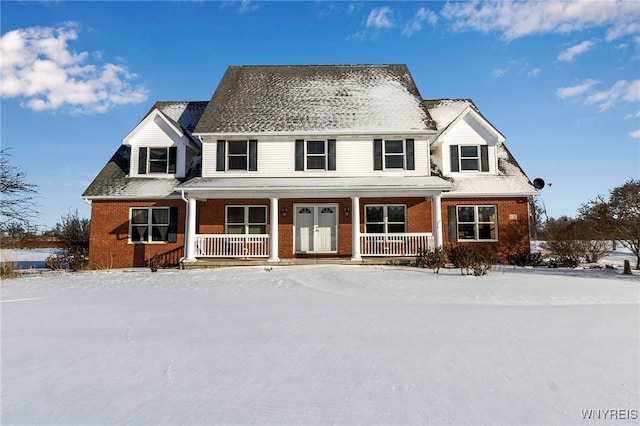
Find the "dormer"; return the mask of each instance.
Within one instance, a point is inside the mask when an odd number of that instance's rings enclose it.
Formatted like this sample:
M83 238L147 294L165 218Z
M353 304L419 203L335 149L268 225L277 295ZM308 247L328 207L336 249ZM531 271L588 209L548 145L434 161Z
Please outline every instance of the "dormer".
M432 100L424 102L432 117L436 121L439 132L431 144L432 160L444 175L468 174L497 175L498 171L497 147L505 141L505 137L480 114L476 106L469 100Z
M190 133L207 103L195 102L158 102L145 117L123 140L123 144L131 148L129 177L178 178L184 178L192 164L197 160L201 150L199 143Z

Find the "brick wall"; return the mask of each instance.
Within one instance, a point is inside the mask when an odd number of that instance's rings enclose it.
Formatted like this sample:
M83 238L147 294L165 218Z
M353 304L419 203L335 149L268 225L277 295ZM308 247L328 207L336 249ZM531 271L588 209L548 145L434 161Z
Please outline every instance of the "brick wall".
M494 255L502 262L506 262L509 254L514 254L519 251L529 251L530 247L529 230L529 220L528 199L524 197L516 197L512 198L499 198L489 199L485 198L469 199L460 199L442 198L443 231L445 247L448 244L467 244L474 245ZM495 205L497 209L498 223L498 241L484 242L451 242L449 238L449 232L448 207L458 205Z
M179 260L184 254L184 230L186 203L182 200L134 201L101 201L96 200L92 201L91 216L89 260L91 269L120 268L139 266L147 266L150 259L156 254L160 255L162 261L167 264L177 264ZM178 207L178 234L176 243L139 244L129 244L129 223L131 207Z
M176 264L184 254L184 230L186 206L184 200L132 201L101 201L93 200L92 207L90 246L90 266L95 269L108 268L122 268L136 266L147 266L150 258L158 253L167 264ZM468 242L498 255L504 261L508 253L529 248L528 220L528 198L470 199L447 199L442 199L443 231L445 244L449 244L447 206L489 204L497 206L498 222L498 242ZM279 204L279 258L294 258L294 204L338 204L338 257L348 257L352 255L352 212L347 216L344 208L352 209L351 198L341 199L280 199ZM178 234L176 243L142 244L129 244L129 216L131 207L152 207L178 207ZM197 202L197 220L196 233L224 234L226 205L263 205L267 207L267 233L270 233L270 204L268 199L241 199L237 200L210 200ZM430 199L418 198L360 198L360 214L361 232L364 232L364 216L365 206L371 204L403 204L407 206L407 232L432 232L432 208ZM287 217L282 216L282 208L287 208Z
M352 253L352 212L347 216L344 208L352 209L352 202L350 198L332 199L279 199L279 250L278 257L283 258L295 258L294 247L294 204L338 204L338 257L350 257ZM197 233L224 234L225 214L227 205L262 205L267 206L267 233L270 233L270 204L269 199L241 199L237 200L209 200L197 203ZM361 214L361 232L364 232L364 207L369 204L405 204L407 208L408 232L431 232L432 226L432 219L431 202L422 198L360 198ZM283 218L282 213L283 208L287 208L287 216ZM334 253L329 256L336 256Z

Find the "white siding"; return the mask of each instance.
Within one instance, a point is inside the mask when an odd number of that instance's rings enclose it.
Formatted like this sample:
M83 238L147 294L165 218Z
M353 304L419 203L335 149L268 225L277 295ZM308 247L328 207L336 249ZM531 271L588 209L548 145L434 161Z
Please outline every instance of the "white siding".
M151 176L149 175L138 175L138 169L139 147L166 147L177 146L177 156L176 173L175 177L184 177L186 166L186 145L188 142L185 136L181 138L163 119L156 117L153 121L149 121L143 126L136 130L132 137L128 140L131 146L130 173L130 177ZM172 179L174 175L153 174L152 177L160 177L165 176Z
M442 148L439 152L442 157L442 172L446 174L451 174L450 151L450 145L488 145L489 167L489 172L483 172L490 174L497 174L497 163L496 150L497 138L471 116L467 115L450 129L445 136Z
M258 167L258 172L234 171L216 172L216 163L217 137L203 141L203 162L202 173L203 177L230 176L283 177L321 177L378 176L382 174L387 174L413 176L424 176L429 174L430 169L429 162L428 143L426 138L414 138L414 152L415 170L395 170L373 171L373 139L379 137L339 137L323 135L319 136L307 137L306 140L319 140L336 139L336 171L295 171L295 137L288 138L280 137L261 137L230 138L228 140L257 139ZM406 139L406 137L394 136L385 139Z

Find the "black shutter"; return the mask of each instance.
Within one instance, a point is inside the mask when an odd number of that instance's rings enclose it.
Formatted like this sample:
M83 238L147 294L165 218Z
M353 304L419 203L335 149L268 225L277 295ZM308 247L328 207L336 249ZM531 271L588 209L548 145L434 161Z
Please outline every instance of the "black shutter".
M304 169L304 140L302 139L296 139L295 142L295 170L298 171L303 171Z
M488 146L486 145L482 145L480 146L481 156L481 171L484 172L488 172L489 170L488 148Z
M450 145L449 150L450 148L450 154L451 172L459 172L458 145Z
M217 150L216 167L216 171L225 171L226 159L226 154L225 150L226 146L226 141L224 140L218 140L217 143Z
M168 233L168 242L173 243L177 242L178 226L178 207L170 207L170 217Z
M382 143L382 139L374 139L373 149L374 159L374 170L382 170L383 168L382 166L383 162Z
M170 174L174 174L176 173L177 165L176 167L177 161L177 147L171 147L169 148L168 163L168 173Z
M414 151L414 139L406 139L406 164L407 170L415 170Z
M249 171L257 171L257 140L249 140Z
M457 206L448 206L448 221L449 241L454 242L458 240L457 225Z
M148 151L147 147L140 147L139 149L138 170L138 174L146 174L147 172L147 151Z
M334 139L329 139L328 142L328 170L336 170L336 140Z

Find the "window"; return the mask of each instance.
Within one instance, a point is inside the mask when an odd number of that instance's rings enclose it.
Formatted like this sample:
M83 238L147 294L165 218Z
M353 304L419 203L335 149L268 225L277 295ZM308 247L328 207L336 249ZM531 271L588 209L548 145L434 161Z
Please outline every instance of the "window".
M129 237L131 242L136 243L176 242L177 232L177 208L161 207L152 207L150 208L131 208L130 215L131 216L130 223Z
M450 210L450 221L454 222L451 226L455 227L454 241L468 240L472 241L487 240L497 240L497 223L496 206L490 205L481 205L479 206L455 206L455 218Z
M177 153L177 147L139 147L138 170L138 174L157 173L171 174L176 173Z
M414 139L408 139L404 140L400 139L394 139L388 140L374 139L374 170L392 169L411 170L415 170L414 155Z
M217 140L216 171L234 170L257 171L257 140Z
M404 233L406 229L406 206L402 205L367 205L365 208L365 233Z
M336 139L320 140L307 140L299 139L295 141L295 171L314 170L336 170Z
M226 213L226 234L266 234L266 206L227 206Z
M488 145L451 145L450 150L451 172L470 172L474 171L489 172Z

